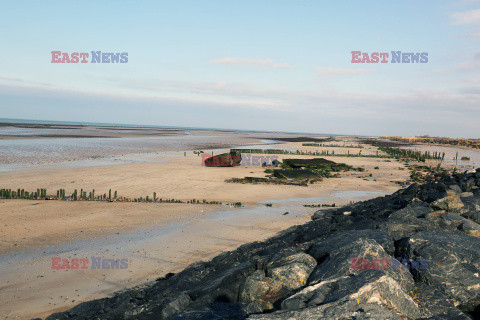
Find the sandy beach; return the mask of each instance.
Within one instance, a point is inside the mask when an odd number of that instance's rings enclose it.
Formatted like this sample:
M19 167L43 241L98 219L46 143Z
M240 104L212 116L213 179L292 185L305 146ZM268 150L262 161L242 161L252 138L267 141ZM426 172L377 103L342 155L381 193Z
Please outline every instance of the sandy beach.
M68 165L42 163L0 172L0 186L4 188L32 190L44 188L51 192L63 187L69 195L75 190L95 190L97 194L108 193L109 189L117 191L119 196L131 198L150 196L156 191L157 198L187 200L196 199L228 203L241 202L244 207L235 208L224 205L83 201L0 200L0 206L3 216L0 232L0 253L2 257L0 276L0 314L6 319L22 319L45 316L55 311L65 310L83 301L109 295L116 291L153 281L169 272L178 272L190 263L211 258L221 252L231 250L244 243L265 239L290 226L306 222L317 209L303 206L323 203L341 205L392 193L400 188L399 182L408 180L409 172L401 162L380 158L326 156L322 158L365 170L344 172L337 178L330 178L307 186L227 183L228 178L265 177L265 169L259 166L218 168L202 166L202 158L190 150L170 150L166 148L159 152L146 152L141 154L142 161L120 162L108 161L100 165L94 161L80 166L75 161ZM56 256L65 258L101 256L107 258L126 258L130 262L126 270L52 270L51 258ZM317 151L328 150L337 154L358 153L375 155L378 151L376 147L368 146L357 148L318 146L304 146L299 142L277 142L273 145L261 145L266 141L257 139L260 147L290 150ZM358 145L357 138L338 136L333 144ZM311 158L313 156L279 155L279 160L290 158ZM252 138L241 136L244 146L251 147ZM117 157L130 157L130 153L122 151ZM213 149L215 155L230 149Z
M399 163L361 158L325 157L334 161L344 162L350 165L365 168L366 172L356 173L347 172L340 178L326 179L320 183L304 187L283 185L249 184L228 183L224 180L234 177L241 178L245 176L265 176L264 169L260 167L210 168L201 166L201 158L192 154L184 157L183 153L167 158L163 157L163 163L147 163L93 167L72 169L68 168L61 169L45 168L0 174L0 185L5 188L35 190L40 186L50 190L65 189L67 194L71 194L75 189L94 190L99 194L108 193L109 189L116 190L119 196L133 197L150 196L155 192L159 198L180 200L203 199L228 203L240 202L251 206L268 199L303 198L313 198L327 195L337 190L357 190L390 193L399 187L390 181L402 181L408 177L408 172ZM83 201L77 202L11 200L2 200L0 204L8 219L2 229L0 252L6 252L35 244L48 244L50 240L82 236L81 233L94 232L108 233L112 230L134 227L144 224L159 223L182 216L223 209L223 206L210 205L123 203L112 203ZM289 156L279 158L308 158L304 156ZM358 177L368 177L372 172L372 179L366 180ZM313 203L306 200L305 204ZM377 165L380 169L374 170Z
M87 1L77 2L2 1L3 56L0 63L0 320L134 320L399 319L480 319L480 264L480 199L480 48L480 0L394 2L366 1L188 1Z

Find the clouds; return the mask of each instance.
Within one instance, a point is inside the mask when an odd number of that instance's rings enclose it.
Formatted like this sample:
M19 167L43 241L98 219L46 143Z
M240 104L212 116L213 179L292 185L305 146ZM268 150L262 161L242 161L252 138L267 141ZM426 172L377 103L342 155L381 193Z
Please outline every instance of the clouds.
M33 4L25 7L26 14L7 16L4 25L22 25L5 35L4 52L9 52L0 63L0 84L5 98L13 86L25 89L9 96L10 107L5 100L0 100L2 115L19 118L62 116L64 120L73 119L127 122L159 124L262 129L301 131L370 134L415 134L410 129L432 134L440 125L449 129L450 134L477 133L479 127L469 127L469 123L480 118L474 108L480 105L476 87L480 86L480 62L479 57L480 23L478 19L479 0L455 0L450 2L416 1L414 10L403 3L386 1L373 10L363 2L346 1L310 1L305 5L286 3L271 6L253 1L236 7L234 16L230 5L193 5L187 10L174 2L160 19L156 13L164 9L155 1L149 6L116 6L117 12L136 13L127 21L120 21L123 14L113 15L110 24L119 22L119 30L114 34L105 28L105 20L93 19L86 33L77 11L53 7L44 15L45 6ZM55 47L65 51L84 50L127 50L132 57L127 65L51 65L49 55ZM412 52L428 49L432 57L427 65L391 65L351 64L351 48L360 48L369 52L397 50ZM63 28L51 29L58 17L62 18ZM111 12L109 6L101 6L94 12ZM412 92L412 88L433 90L428 92ZM448 37L462 32L463 39ZM32 87L38 88L36 93L26 90ZM40 82L50 83L49 88Z
M0 76L0 82L11 83L25 85L30 86L28 85L39 86L50 86L50 84L43 82L34 81L28 80L22 78L14 77L10 77Z
M477 10L473 10L461 12L453 12L451 15L452 24L457 25L462 25L479 24L480 22L480 9L475 9Z
M461 0L453 4L455 6L465 6L477 3L480 3L480 0Z
M464 79L464 82L467 83L480 83L480 77L474 77L472 78L468 78Z
M455 93L432 90L414 90L402 94L362 93L323 91L306 91L288 90L274 87L260 88L255 86L225 82L214 83L208 82L139 82L130 84L127 78L121 85L138 88L149 88L150 95L137 93L136 95L78 92L56 89L16 87L7 87L0 85L0 98L5 104L4 116L21 118L21 106L30 105L25 114L38 117L45 114L58 115L65 115L64 108L69 105L69 116L73 113L78 121L96 121L92 117L105 117L108 121L138 123L180 126L213 127L247 129L347 134L380 135L409 135L422 134L460 136L471 136L477 132L477 123L480 116L480 96L474 87ZM174 97L161 96L161 91L173 89L180 93ZM195 95L187 97L193 89Z
M455 65L451 68L451 71L455 72L468 73L477 73L477 75L480 68L480 52L476 52L471 59L461 62Z
M292 68L291 64L285 63L279 63L275 62L271 59L256 59L236 57L226 57L211 61L212 63L217 64L241 65L244 66L258 66L272 68Z
M475 30L464 33L451 36L451 38L460 38L467 39L480 40L480 29L476 30Z
M467 88L462 88L461 91L462 93L474 95L480 95L480 87L465 87Z
M371 72L371 70L363 69L343 68L318 68L316 73L320 76L348 76L365 74Z
M480 24L480 9L475 9L470 11L456 12L450 13L450 20L451 24L458 26L474 26ZM480 28L475 30L471 30L467 32L453 36L455 38L460 38L469 39L480 40ZM479 3L480 0L463 0L456 5L466 5L470 4Z
M279 63L275 62L271 59L254 59L235 57L226 57L211 61L211 63L218 64L238 65L245 66L258 66L278 69L287 68L293 68L293 66L287 63ZM329 77L350 76L366 74L372 71L365 69L343 68L339 68L321 67L316 70L317 75L323 77Z

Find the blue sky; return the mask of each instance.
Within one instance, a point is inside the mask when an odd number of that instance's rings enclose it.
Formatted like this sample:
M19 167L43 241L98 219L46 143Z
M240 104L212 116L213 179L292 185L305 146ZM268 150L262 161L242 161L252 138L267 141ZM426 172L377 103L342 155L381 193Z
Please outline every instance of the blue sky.
M432 1L256 1L91 1L69 2L47 1L4 1L0 15L1 56L0 63L0 117L33 119L141 124L369 135L430 135L480 138L480 0ZM64 52L128 52L129 61L125 64L51 64L51 53L54 49ZM351 64L351 53L354 49L364 52L428 52L429 61L425 64Z

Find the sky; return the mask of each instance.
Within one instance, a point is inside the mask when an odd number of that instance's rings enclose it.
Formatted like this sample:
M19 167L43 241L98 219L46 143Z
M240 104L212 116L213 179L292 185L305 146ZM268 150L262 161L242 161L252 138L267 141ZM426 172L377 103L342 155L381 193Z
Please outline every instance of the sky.
M442 136L472 138L480 138L480 0L330 1L286 1L282 0L204 1L4 1L0 13L0 118L5 118L176 126L362 135ZM428 53L428 63L352 63L352 51L381 52ZM60 63L52 63L52 51L79 52L128 53L128 63L90 63Z

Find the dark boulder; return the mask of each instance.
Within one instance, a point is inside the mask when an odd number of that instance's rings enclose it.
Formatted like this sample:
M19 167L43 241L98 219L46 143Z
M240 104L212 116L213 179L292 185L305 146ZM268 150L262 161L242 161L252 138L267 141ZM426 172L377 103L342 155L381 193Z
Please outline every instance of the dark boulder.
M420 309L424 311L425 315L422 319L437 320L446 319L467 320L472 319L453 305L441 292L424 283L420 282L415 285L414 291L412 292L415 300L418 304Z
M342 320L352 319L359 320L398 320L405 319L396 314L392 311L375 303L364 303L360 304L355 301L349 300L344 300L313 307L291 311L278 311L273 313L257 315L253 315L248 318L250 320L295 320L299 319L304 320L317 320L321 319Z
M459 195L451 195L453 196L448 196L444 198L439 199L431 203L431 207L435 210L444 210L458 213L463 211L464 207L464 205Z
M181 272L160 278L155 282L117 293L112 297L82 303L67 311L51 315L46 319L176 319L180 320L207 319L388 319L480 319L480 169L474 172L455 174L427 184L414 184L393 194L338 208L317 211L309 223L289 228L264 241L245 244L233 251L222 253L210 261L194 263Z
M424 231L426 232L420 232L409 238L402 240L399 244L399 253L404 257L411 259L422 258L428 260L428 268L421 270L413 270L412 272L418 281L428 284L445 295L449 299L453 302L455 306L466 313L474 311L480 304L480 238L466 236L466 235Z

